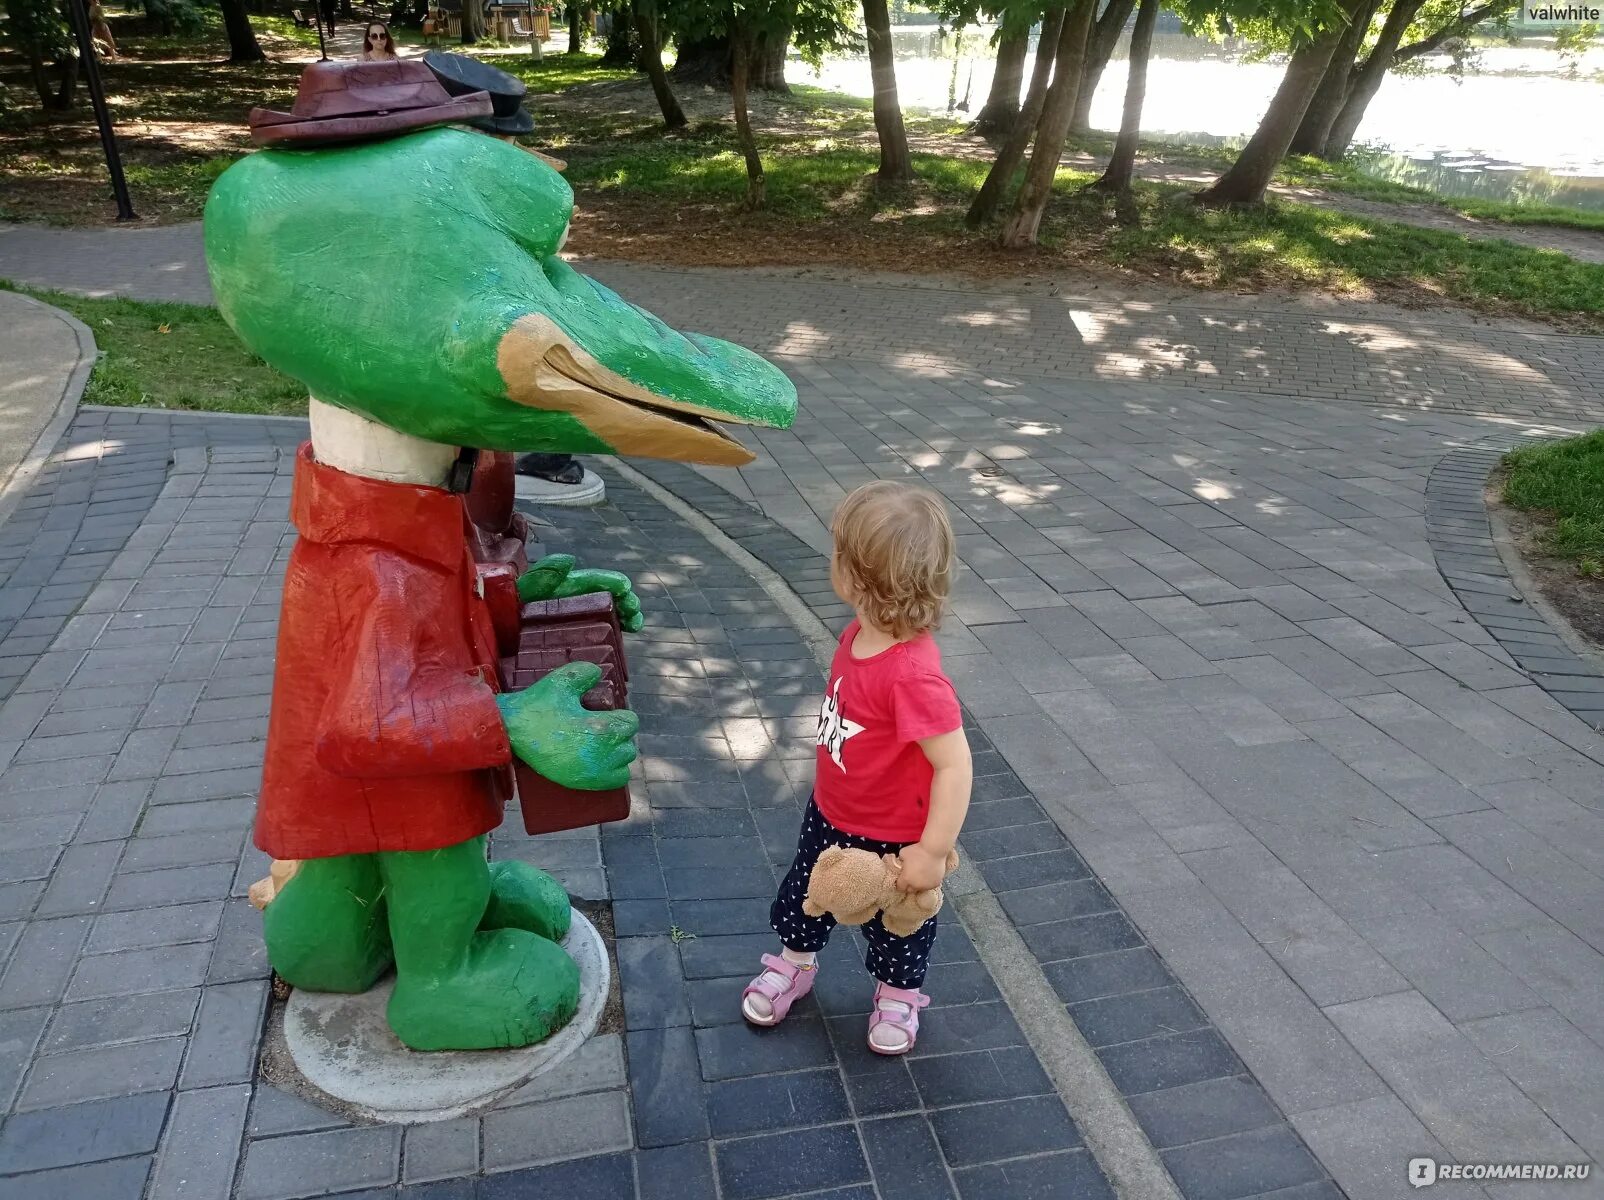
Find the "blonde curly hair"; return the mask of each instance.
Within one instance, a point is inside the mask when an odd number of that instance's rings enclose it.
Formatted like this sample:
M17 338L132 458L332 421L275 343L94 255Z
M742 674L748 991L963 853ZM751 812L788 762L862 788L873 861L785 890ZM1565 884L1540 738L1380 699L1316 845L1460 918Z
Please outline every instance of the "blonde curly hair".
M938 627L951 588L955 559L954 535L942 499L929 489L893 481L878 481L855 488L838 507L832 522L834 549L831 570L840 591L872 625L901 640Z

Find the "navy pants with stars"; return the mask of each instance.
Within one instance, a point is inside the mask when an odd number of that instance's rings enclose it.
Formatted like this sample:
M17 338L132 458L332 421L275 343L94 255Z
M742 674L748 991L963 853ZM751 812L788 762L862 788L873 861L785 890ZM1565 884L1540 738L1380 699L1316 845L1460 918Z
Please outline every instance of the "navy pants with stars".
M882 842L843 832L830 825L810 797L804 816L796 856L771 908L771 924L785 946L798 953L818 952L825 947L837 922L828 914L813 918L802 910L812 869L825 848L832 845L868 850L878 855L900 853L903 844ZM878 915L862 927L868 943L865 966L877 981L902 989L917 989L923 984L937 929L937 920L934 915L909 937L897 937L886 930Z

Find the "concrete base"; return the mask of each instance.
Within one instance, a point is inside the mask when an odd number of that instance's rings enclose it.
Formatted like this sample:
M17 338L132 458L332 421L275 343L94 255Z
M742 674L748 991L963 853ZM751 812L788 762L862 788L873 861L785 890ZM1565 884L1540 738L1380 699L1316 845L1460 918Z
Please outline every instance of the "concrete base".
M307 1082L350 1107L362 1118L389 1123L411 1123L451 1119L482 1109L572 1055L596 1030L608 995L610 970L605 945L593 925L576 909L564 947L580 968L581 992L578 1012L568 1025L541 1044L512 1050L415 1052L400 1044L384 1018L394 981L392 976L360 996L294 990L284 1010L284 1037L290 1057Z
M538 504L569 507L599 505L605 501L605 483L599 476L587 468L580 483L571 485L551 482L537 477L518 475L516 479L516 497L520 500Z

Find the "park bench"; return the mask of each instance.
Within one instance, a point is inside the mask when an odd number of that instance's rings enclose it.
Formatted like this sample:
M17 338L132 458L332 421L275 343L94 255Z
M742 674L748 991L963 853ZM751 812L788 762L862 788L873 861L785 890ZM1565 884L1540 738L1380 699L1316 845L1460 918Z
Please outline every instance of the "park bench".
M292 18L295 26L301 28L311 28L313 25L313 20L304 16L301 9L292 9Z

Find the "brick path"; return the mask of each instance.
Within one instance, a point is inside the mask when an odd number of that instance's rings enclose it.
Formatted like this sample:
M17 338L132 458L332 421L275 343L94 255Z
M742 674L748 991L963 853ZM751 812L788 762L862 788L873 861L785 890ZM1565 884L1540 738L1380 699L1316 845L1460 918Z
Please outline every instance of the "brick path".
M1407 1158L1584 1160L1604 1150L1604 815L1604 741L1543 692L1456 599L1441 576L1424 521L1426 480L1444 454L1525 434L1529 421L1400 409L1371 372L1320 382L1340 403L1267 394L1294 385L1297 368L1265 360L1251 388L1193 372L1187 388L1102 382L1047 300L1015 304L987 296L603 266L598 273L673 320L784 349L804 398L795 432L761 434L765 458L740 474L709 475L816 548L825 543L823 519L848 486L873 477L918 473L952 501L967 566L944 643L964 701L998 755L1063 834L1260 1088L1350 1197L1404 1197ZM0 645L0 664L27 662L27 694L59 687L85 632L57 629L116 553L117 514L91 525L97 540L74 541L87 506L66 516L39 515L34 546L10 522L0 533L25 626ZM1500 357L1531 413L1594 413L1596 342L1425 325L1393 335L1389 371L1421 373L1475 345ZM1203 1195L1262 1195L1268 1126L1209 1092L1174 1087L1167 1117L1130 1102L1179 1180L1176 1150L1209 1145L1232 1156L1197 1175ZM30 915L64 877L54 847L78 833L77 817L33 810L52 751L37 732L0 728L24 743L0 781L0 800L44 848L0 894ZM110 739L69 756L99 787L63 786L56 807L119 796ZM1438 1187L1449 1196L1572 1197L1604 1194L1597 1178L1583 1186ZM742 533L750 518L710 500L699 475L657 470L657 476ZM1148 1029L1144 1040L1184 1071L1202 1069L1195 1039ZM652 796L719 796L719 788L666 775ZM896 347L947 312L968 333ZM59 964L65 951L32 924L18 948ZM647 1161L620 1151L589 1166L618 1182ZM145 752L164 759L154 789L178 789L166 756L203 749L172 744ZM153 496L153 453L127 487L127 504ZM1218 315L1161 312L1141 319L1217 328ZM1317 1181L1276 1192L1284 1200L1331 1194ZM100 504L78 471L68 506ZM1028 371L1001 360L1027 344L1039 352ZM249 942L225 917L219 947ZM145 667L179 658L134 647ZM971 333L980 318L997 321L992 339ZM632 1135L642 1147L638 1085ZM221 421L207 437L240 438ZM749 813L764 807L742 783ZM1048 972L1073 982L1081 966Z
M869 478L915 474L943 492L960 515L960 552L967 566L943 643L961 693L985 732L1351 1197L1408 1196L1400 1165L1412 1155L1581 1161L1603 1153L1604 1051L1604 740L1544 693L1452 595L1427 542L1424 489L1433 466L1454 447L1506 442L1512 431L1500 421L1218 393L1151 390L1141 405L1099 386L1016 377L982 383L835 361L799 361L805 410L794 431L762 434L765 458L740 476L708 472L817 547L828 544L823 521L846 489ZM1583 1187L1465 1188L1450 1195L1600 1195L1598 1179Z

